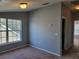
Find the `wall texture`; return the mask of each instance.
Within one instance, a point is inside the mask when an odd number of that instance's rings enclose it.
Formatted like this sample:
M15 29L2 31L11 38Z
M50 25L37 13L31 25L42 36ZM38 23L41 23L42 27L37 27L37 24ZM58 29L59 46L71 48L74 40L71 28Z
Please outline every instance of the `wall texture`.
M28 27L27 29L28 23L28 13L22 12L0 12L0 18L5 18L14 19L18 19L22 20L22 29L23 27L22 32L24 32L20 35L22 35L22 41L20 42L14 43L16 44L12 43L14 44L9 44L0 46L1 50L0 48L0 52L10 49L18 47L24 45L28 44L28 39L27 41L28 35L27 36L28 32Z
M31 12L30 15L29 27L30 29L30 44L35 47L41 48L47 50L51 52L53 52L60 55L61 53L61 4L59 3L55 3L57 4L54 4L50 6L36 10Z

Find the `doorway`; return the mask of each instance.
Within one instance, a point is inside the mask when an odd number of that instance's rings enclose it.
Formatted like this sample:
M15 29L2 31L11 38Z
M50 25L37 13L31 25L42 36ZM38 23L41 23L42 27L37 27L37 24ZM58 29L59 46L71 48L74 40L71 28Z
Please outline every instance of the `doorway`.
M65 18L62 18L62 55L64 53L64 49L65 39Z
M79 47L79 20L75 20L74 23L74 47Z

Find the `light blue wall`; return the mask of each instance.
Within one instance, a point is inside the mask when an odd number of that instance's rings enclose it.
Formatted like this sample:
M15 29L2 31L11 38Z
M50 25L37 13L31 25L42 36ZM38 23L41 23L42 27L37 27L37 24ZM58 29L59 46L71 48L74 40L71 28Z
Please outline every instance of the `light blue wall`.
M29 34L30 38L30 42L32 46L33 46L47 50L51 52L53 52L60 55L61 53L61 3L58 3L54 4L50 6L43 8L41 8L37 10L31 12L30 15L29 27L30 31L30 36Z

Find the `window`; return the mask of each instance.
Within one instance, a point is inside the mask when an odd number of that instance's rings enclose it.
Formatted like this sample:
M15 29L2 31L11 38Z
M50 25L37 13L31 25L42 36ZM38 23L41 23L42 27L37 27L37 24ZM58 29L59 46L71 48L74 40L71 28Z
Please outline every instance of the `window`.
M77 19L74 23L74 35L79 35L79 21Z
M21 20L12 19L0 18L0 44L8 43L21 41Z
M6 39L6 19L2 18L0 20L0 44L6 43L7 42Z

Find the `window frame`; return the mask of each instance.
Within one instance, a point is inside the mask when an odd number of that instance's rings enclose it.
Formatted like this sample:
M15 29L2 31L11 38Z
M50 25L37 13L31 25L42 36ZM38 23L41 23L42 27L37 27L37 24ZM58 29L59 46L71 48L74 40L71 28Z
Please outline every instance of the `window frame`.
M4 43L0 44L0 46L9 44L21 42L22 40L22 20L18 19L13 19L9 18L12 20L19 20L21 22L20 27L21 25L21 29L19 30L8 30L8 20L10 19L7 18L3 18L6 19L6 23L5 27L6 25L6 30L1 30L0 31L3 32L5 31L6 33L6 43ZM12 41L14 42L9 42L9 31L19 31L20 33L20 38L19 36L20 40ZM1 18L0 17L0 19L1 19Z

